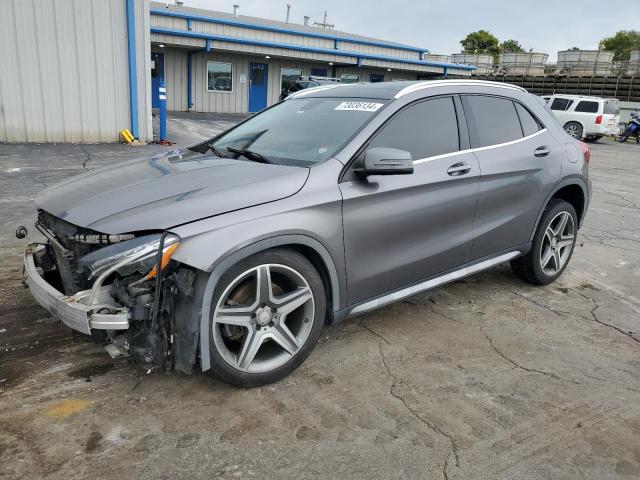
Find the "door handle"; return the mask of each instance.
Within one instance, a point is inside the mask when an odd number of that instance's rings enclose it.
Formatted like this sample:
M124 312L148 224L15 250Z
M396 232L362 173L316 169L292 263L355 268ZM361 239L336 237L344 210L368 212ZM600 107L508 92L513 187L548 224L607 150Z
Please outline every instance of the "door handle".
M453 165L448 168L447 171L448 175L453 176L457 176L462 175L468 173L471 169L471 165L461 162Z
M551 153L551 149L549 147L545 146L541 146L534 150L534 156L539 157L543 157L547 156Z

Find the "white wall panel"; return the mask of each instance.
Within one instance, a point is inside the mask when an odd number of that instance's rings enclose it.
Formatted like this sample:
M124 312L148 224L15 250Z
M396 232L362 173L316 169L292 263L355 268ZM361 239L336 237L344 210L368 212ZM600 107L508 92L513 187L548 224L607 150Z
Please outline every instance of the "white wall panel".
M15 142L104 142L117 141L119 129L130 128L127 40L125 0L3 0L0 17L0 141ZM136 23L138 58L139 133L142 140L151 139L149 50L150 46L148 0L136 0Z

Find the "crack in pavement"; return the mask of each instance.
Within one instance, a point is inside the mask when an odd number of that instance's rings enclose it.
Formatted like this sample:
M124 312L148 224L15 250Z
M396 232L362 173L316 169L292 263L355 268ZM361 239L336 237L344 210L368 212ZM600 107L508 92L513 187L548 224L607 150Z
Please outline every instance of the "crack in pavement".
M91 157L92 154L85 149L84 145L80 144L78 144L78 146L83 153L84 153L86 157L83 161L82 166L83 169L86 169L86 164L90 161Z
M552 372L548 372L532 368L530 368L516 362L508 357L497 348L490 337L480 325L476 326L484 336L492 350L501 357L508 362L515 368L520 369L529 373L535 373L547 376L557 380L577 384L579 384L579 382L572 380L562 378ZM434 309L432 309L433 312L457 323L465 323L452 318L441 312ZM562 315L554 310L541 304L539 306L546 308L557 315ZM514 292L510 292L529 300L528 298ZM532 303L538 305L538 304L532 301Z
M630 252L636 252L636 250L611 244L604 241L606 240L617 240L614 238L601 238L603 237L598 238L591 235L591 236L581 231L581 236L588 241L597 244L611 248L613 248Z
M383 341L388 345L390 345L390 342L383 336L377 332L372 329L361 323L356 323L356 325L368 331L372 334L379 338Z
M519 369L527 372L540 374L562 382L585 386L594 385L587 383L582 383L576 380L561 377L554 373L527 367L515 361L506 355L499 349L495 345L492 339L480 325L476 326L481 332L494 352L512 365L512 369ZM556 309L535 301L517 292L509 291L509 292L526 300L559 316L566 315L571 315L591 322L591 319L575 313ZM609 385L603 380L578 371L579 374L604 382L598 386L609 388L623 388L632 392L638 393L640 390L630 387L619 385ZM451 321L464 324L464 323L449 316L441 312L431 308L433 312ZM589 298L578 292L577 293L585 298ZM637 341L634 337L630 337Z
M635 337L633 333L622 329L614 325L602 321L597 317L596 311L602 306L594 301L594 308L590 312L592 316L594 321L599 324L605 326L618 332L626 336L635 342L640 343L640 338Z
M599 319L596 312L602 306L596 300L582 293L575 289L571 288L569 290L590 301L595 306L591 309L590 313L592 317L592 320L599 324L605 326L614 330L626 336L635 342L640 343L640 338L638 338L631 332L626 331L614 325L606 323ZM591 320L581 315L573 314L586 320ZM616 298L615 296L612 298Z
M613 238L607 238L603 235L600 237L605 240L616 240L616 239L633 242L640 243L640 240L623 236L615 231L609 231L600 229L586 225L582 227L607 235ZM619 229L616 231L621 231L624 229Z
M448 460L453 453L456 467L460 467L460 461L457 444L452 435L444 431L434 423L427 419L422 417L415 409L413 409L403 397L394 390L398 384L398 379L396 375L392 373L391 369L387 361L387 357L384 352L383 345L392 345L384 336L370 328L360 323L356 324L381 339L384 343L378 343L379 350L382 363L388 375L392 381L389 392L392 397L398 400L411 415L434 432L446 438L450 444L451 448L445 456L442 470L444 479L448 480Z
M492 350L502 358L517 368L525 371L529 373L535 373L550 377L556 380L572 383L580 385L580 383L574 380L566 379L560 377L554 373L527 367L523 365L518 363L506 355L500 350L495 346L491 337L487 334L483 328L479 326L478 328L483 334Z
M602 321L597 316L596 311L602 306L593 299L573 288L569 288L568 290L575 293L584 298L592 302L594 306L590 312L592 317L591 319L578 313L560 310L538 302L524 295L517 292L511 291L509 292L515 295L526 300L535 305L550 311L558 316L569 315L577 317L589 321L594 321L599 324L617 331L628 337L634 341L640 344L640 339L635 337L632 332L628 332L620 328Z
M636 209L640 209L640 206L633 201L628 199L622 194L617 193L610 190L605 189L599 186L598 185L597 189L602 191L625 202L629 205Z

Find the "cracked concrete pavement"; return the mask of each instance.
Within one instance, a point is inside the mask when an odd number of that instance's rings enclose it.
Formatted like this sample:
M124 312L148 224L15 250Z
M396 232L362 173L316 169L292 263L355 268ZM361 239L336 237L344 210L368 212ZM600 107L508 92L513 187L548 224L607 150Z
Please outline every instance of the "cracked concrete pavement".
M20 254L25 242L13 238L14 227L34 221L32 197L46 185L114 161L161 150L163 146L131 147L115 145L0 145L2 204L0 227L0 406L0 478L106 478L222 478L575 479L636 479L640 477L640 185L640 148L634 144L619 145L606 140L592 146L593 201L569 268L558 282L542 288L519 282L505 265L324 330L318 348L297 372L277 384L247 391L231 387L206 374L140 373L124 359L111 360L98 345L75 341L65 329L34 302L20 284ZM170 122L184 145L205 137L209 127L224 128L236 120L181 115Z

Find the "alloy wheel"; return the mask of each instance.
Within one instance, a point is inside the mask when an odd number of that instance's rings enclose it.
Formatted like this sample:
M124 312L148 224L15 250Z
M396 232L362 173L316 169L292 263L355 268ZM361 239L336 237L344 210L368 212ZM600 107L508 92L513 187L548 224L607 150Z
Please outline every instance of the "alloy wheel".
M542 243L540 253L540 265L543 272L549 276L555 276L566 264L571 254L575 237L575 224L572 215L568 212L562 211L553 218L547 227Z
M581 134L579 126L575 124L571 124L566 127L565 128L566 133L570 135L572 137L578 139L580 139Z
M298 353L309 336L315 320L315 306L313 293L307 281L299 272L288 266L277 264L264 264L252 268L242 273L231 282L224 291L217 304L213 316L213 339L218 352L227 363L238 370L250 373L262 373L274 370L285 364Z

